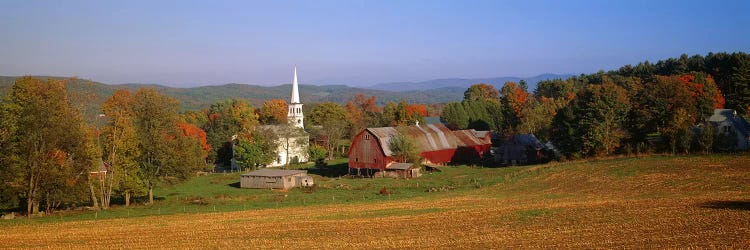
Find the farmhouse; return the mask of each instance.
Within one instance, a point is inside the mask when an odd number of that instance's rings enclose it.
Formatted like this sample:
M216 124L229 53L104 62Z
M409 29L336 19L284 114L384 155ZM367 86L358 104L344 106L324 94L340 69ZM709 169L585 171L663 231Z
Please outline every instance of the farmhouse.
M496 162L508 165L520 165L540 163L547 159L547 146L543 144L532 134L516 134L503 141L494 151L494 160Z
M289 170L267 169L261 169L242 175L240 183L241 188L279 189L284 189L284 190L296 187L308 187L314 184L311 176L308 176L306 170Z
M354 137L348 154L350 171L356 168L359 174L362 169L369 171L386 171L390 165L396 161L390 148L390 140L398 135L402 135L412 138L417 145L420 155L427 164L443 164L453 162L475 161L481 159L489 150L491 143L484 138L478 138L477 134L484 134L473 130L462 130L452 131L441 124L430 124L422 126L418 125L399 128L390 127L370 128L365 129Z
M733 148L728 148L728 150L747 150L750 146L750 125L742 116L738 115L736 111L732 109L715 109L713 115L708 118L708 120L716 129L717 134L722 134L726 136L732 136L736 143Z

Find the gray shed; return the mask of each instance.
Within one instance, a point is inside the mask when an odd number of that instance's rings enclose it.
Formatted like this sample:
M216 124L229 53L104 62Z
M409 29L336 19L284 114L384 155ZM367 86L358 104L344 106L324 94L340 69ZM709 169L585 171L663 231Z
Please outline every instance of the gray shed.
M240 183L241 188L279 189L288 189L296 187L307 187L313 185L313 178L307 175L307 170L289 170L267 169L261 169L242 175Z

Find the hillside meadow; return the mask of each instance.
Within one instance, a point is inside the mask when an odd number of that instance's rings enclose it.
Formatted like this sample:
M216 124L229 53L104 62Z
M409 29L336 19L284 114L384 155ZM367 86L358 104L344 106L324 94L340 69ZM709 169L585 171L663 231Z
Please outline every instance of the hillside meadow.
M652 156L499 168L487 168L464 166L442 168L442 172L432 173L410 180L382 178L366 179L333 178L345 163L336 161L327 171L311 170L319 187L315 190L291 190L287 192L264 190L237 189L239 174L216 174L193 178L189 182L157 189L159 200L155 206L117 207L107 211L69 212L41 218L0 221L0 248L472 248L691 248L750 248L750 164L750 154L712 156ZM378 191L385 187L392 195L380 195Z

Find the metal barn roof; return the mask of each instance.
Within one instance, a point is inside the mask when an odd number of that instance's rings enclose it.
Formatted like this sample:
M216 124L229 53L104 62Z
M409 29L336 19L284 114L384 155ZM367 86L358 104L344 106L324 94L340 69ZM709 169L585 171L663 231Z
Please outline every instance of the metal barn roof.
M421 152L436 151L450 149L455 149L459 147L466 147L484 145L475 135L473 130L466 130L452 131L441 124L429 124L427 125L402 127L398 129L391 127L369 128L366 129L378 139L383 150L386 156L391 156L393 153L390 148L390 142L392 138L402 133L407 136L413 139L418 148Z

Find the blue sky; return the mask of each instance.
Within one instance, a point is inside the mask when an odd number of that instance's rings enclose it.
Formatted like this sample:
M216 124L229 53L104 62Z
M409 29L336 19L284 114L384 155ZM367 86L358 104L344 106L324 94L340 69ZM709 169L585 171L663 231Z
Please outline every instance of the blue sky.
M615 1L597 0L545 1L216 1L24 1L6 0L0 3L0 75L49 75L76 76L106 83L154 83L179 86L237 83L275 85L291 82L292 66L297 65L301 84L342 84L361 86L382 82L419 81L441 78L472 78L506 76L531 76L543 73L589 73L647 60L653 61L686 53L690 55L711 52L750 51L750 1Z

